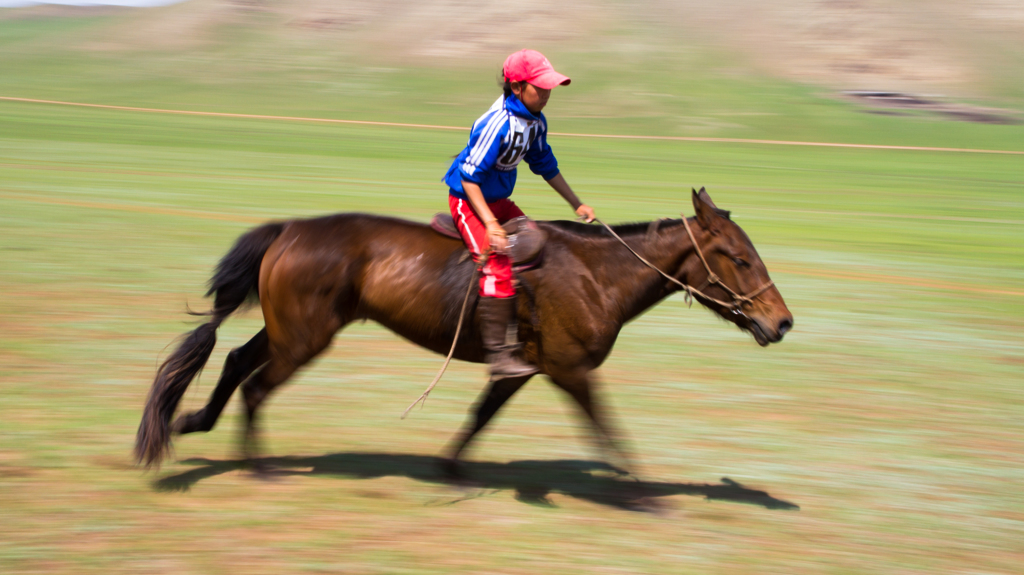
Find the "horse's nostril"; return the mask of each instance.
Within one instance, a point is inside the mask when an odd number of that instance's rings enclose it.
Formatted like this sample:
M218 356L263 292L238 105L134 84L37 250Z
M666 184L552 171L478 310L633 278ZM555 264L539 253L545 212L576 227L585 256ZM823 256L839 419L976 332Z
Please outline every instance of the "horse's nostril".
M791 320L786 319L781 321L778 327L778 332L780 337L785 335L789 331L792 329L793 324Z

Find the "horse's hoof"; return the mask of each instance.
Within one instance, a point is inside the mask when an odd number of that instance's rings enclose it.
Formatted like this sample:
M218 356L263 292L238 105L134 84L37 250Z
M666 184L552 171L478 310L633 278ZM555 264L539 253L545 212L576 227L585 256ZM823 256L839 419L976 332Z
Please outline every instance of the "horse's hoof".
M438 463L438 467L441 474L446 480L453 482L463 479L463 475L459 463L453 459L441 459Z
M478 483L473 481L466 476L461 465L457 460L449 459L444 459L438 462L443 479L454 486L463 488L472 487L479 487Z
M267 481L273 481L281 478L285 474L283 470L260 459L249 459L247 462L250 474L255 478Z
M630 500L626 507L634 511L646 513L661 516L668 516L673 509L671 505L665 502L658 500L653 497L647 496Z

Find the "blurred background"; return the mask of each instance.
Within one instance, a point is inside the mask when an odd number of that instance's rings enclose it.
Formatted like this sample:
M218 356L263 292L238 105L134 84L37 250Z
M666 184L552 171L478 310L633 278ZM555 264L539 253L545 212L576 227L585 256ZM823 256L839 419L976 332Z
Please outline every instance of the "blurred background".
M0 1L0 573L305 573L1018 573L1024 532L1024 337L1024 1L880 0L475 2L194 0L138 6L40 4ZM795 317L795 330L770 349L675 296L627 326L597 377L653 497L640 511L620 496L624 481L610 477L572 405L539 377L507 406L468 456L479 487L456 490L439 480L434 458L461 425L485 381L482 365L452 365L424 409L398 420L443 360L371 324L346 327L326 354L272 398L263 413L264 449L286 471L271 482L252 477L238 462L239 406L232 401L214 432L181 438L163 469L143 473L130 459L134 434L155 369L177 337L195 326L185 309L205 310L204 287L217 261L244 230L268 220L355 210L425 221L447 206L441 177L476 119L497 98L501 62L524 46L540 50L574 82L555 91L547 108L551 142L567 180L606 222L635 222L692 213L688 190L703 186L751 237ZM228 350L247 341L263 323L257 308L224 324L207 374L191 386L181 409L204 404ZM570 219L573 213L542 181L523 170L514 199L536 219Z

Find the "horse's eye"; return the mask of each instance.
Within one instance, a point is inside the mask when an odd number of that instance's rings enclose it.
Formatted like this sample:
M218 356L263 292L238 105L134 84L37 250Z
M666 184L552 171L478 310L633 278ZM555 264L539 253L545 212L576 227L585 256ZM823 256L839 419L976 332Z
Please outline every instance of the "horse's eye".
M736 265L744 268L749 267L749 263L744 260L743 259L738 257L734 257L733 260Z

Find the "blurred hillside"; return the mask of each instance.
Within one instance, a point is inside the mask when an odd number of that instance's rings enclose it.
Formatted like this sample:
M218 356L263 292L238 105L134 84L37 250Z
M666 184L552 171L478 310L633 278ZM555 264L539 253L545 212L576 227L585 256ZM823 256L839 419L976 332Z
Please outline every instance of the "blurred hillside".
M542 1L415 2L411 0L192 0L175 5L142 9L43 6L0 10L1 95L159 107L464 125L484 101L494 97L500 64L507 52L526 46L541 49L576 82L554 100L550 109L563 131L790 139L823 138L848 141L934 145L938 132L955 145L993 145L1016 138L1008 130L983 132L975 128L914 126L914 135L881 115L909 117L914 121L965 120L1018 125L1024 109L1024 2L1005 0L780 0L770 3L740 0L714 2L651 0L631 4L606 0ZM926 100L878 101L843 96L851 90L926 95Z
M347 0L191 0L177 5L146 9L81 8L46 6L0 11L2 20L109 15L114 22L69 39L66 48L97 50L159 50L206 49L234 41L294 50L306 48L328 57L361 57L386 63L447 66L464 61L495 61L510 51L526 45L589 52L602 47L641 52L712 42L761 70L789 78L847 90L945 90L961 95L1019 96L1024 74L1024 3L1014 0L782 0L766 3L749 0L724 0L712 3L693 0L650 0L628 4L604 0L575 0L559 3L531 0L512 3L490 0L468 3L452 0L435 2ZM637 26L647 29L644 34L627 34Z

